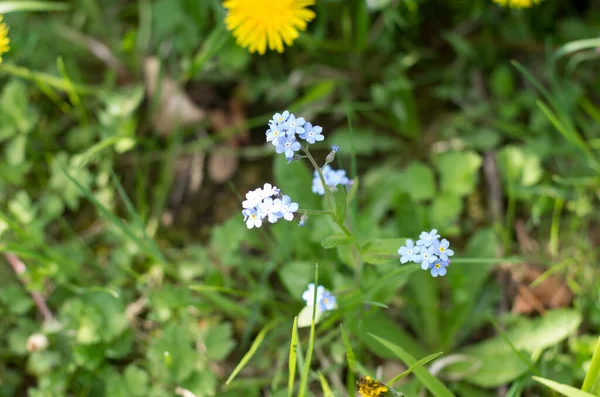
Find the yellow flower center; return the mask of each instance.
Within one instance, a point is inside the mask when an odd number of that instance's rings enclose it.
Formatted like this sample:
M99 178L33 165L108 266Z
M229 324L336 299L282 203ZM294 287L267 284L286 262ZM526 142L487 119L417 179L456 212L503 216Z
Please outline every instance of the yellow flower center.
M315 4L316 0L227 0L222 4L229 10L225 22L228 30L232 31L239 45L249 49L250 53L257 52L264 55L268 44L269 50L276 50L281 53L284 49L284 43L289 46L299 35L298 31L302 31L306 29L308 22L315 18L315 13L307 7Z
M445 248L441 246L440 245L439 250L440 252L444 252L445 250Z
M435 264L435 268L439 268L438 269L441 267L440 263L436 263L438 264Z
M383 384L377 380L372 379L368 376L363 376L357 381L357 385L359 389L359 393L364 397L379 397L384 393L388 391L388 387Z
M528 8L538 4L543 0L492 0L496 3L504 7L517 8Z
M2 22L3 18L3 15L0 15L0 64L2 61L2 54L3 54L9 51L10 47L9 46L10 40L8 36L8 28L6 24Z

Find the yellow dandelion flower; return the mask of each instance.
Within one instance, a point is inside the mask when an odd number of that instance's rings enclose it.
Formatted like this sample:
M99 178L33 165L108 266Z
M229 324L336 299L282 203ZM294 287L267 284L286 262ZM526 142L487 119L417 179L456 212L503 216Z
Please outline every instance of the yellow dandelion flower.
M0 64L2 61L2 54L3 54L9 51L10 47L9 46L10 40L8 36L8 29L7 25L3 22L2 23L3 17L3 15L0 15Z
M316 0L227 0L222 4L229 10L225 22L228 30L232 31L239 45L248 49L252 53L257 52L261 55L265 53L268 44L269 50L276 50L281 53L284 51L284 43L290 46L299 35L299 31L305 31L307 24L317 15L307 7L315 4Z
M541 3L542 0L492 0L496 3L504 7L517 8L529 8L540 3Z
M362 376L357 382L357 387L358 385L360 395L364 397L381 397L384 393L388 392L388 387L382 383L367 376Z

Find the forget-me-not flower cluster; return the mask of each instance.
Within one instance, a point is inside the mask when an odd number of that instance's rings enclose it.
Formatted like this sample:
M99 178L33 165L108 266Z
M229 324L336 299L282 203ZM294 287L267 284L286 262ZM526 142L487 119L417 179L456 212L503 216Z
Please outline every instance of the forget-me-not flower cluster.
M454 251L449 248L450 244L447 239L439 240L440 236L435 228L429 232L422 231L416 244L410 239L406 239L406 245L398 249L398 254L400 254L400 262L404 264L408 262L420 263L423 270L430 270L432 277L444 276L447 272L447 267L450 263L449 257L454 255Z
M335 170L327 164L322 169L323 177L327 186L335 186L339 185L348 186L353 182L346 176L346 170ZM312 192L323 196L325 192L323 185L319 176L315 169L312 185Z
M263 221L266 217L270 223L274 223L282 218L288 221L292 221L295 213L299 208L298 204L293 202L289 196L280 194L280 189L266 182L263 187L250 191L246 195L246 199L242 203L244 219L249 230L254 227L258 228L262 226Z
M323 312L334 310L336 307L336 298L330 291L326 290L323 286L319 285L316 292L317 296L316 298L317 308L318 311ZM302 299L305 301L307 306L312 307L315 291L315 287L314 283L309 283L307 289L302 295Z
M302 117L298 117L286 110L282 113L275 113L269 123L269 128L266 132L266 141L272 143L275 148L277 153L284 153L289 162L291 161L295 153L301 149L301 144L297 139L301 139L310 144L325 140L322 134L323 128L317 125L313 125Z

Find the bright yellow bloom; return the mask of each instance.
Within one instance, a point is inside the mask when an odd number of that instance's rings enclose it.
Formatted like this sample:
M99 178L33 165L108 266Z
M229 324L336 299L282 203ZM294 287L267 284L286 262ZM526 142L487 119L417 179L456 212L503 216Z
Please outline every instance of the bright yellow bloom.
M388 387L378 381L373 379L368 376L363 376L357 381L358 389L359 393L364 397L379 397L388 391Z
M307 6L314 5L316 0L227 0L222 4L229 10L225 22L228 30L232 31L239 45L249 49L250 53L257 52L261 55L265 53L268 44L269 50L276 50L280 53L284 51L284 43L290 46L299 35L298 31L305 31L307 24L317 15Z
M9 46L10 40L8 36L8 29L7 25L3 22L2 23L3 17L3 15L0 15L0 64L2 61L2 54L3 54L9 51Z
M517 8L528 8L538 4L543 0L492 0L496 3L504 7Z

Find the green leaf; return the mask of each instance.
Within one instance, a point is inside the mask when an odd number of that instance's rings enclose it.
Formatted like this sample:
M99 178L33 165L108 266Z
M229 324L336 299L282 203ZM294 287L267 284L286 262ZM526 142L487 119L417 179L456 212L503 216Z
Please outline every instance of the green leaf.
M565 396L570 397L597 397L592 394L582 391L574 387L556 382L552 380L534 376L532 378L533 380L542 384L560 393Z
M378 265L400 259L399 258L398 249L405 244L406 239L402 238L396 238L394 239L370 239L361 244L361 248L363 260L367 263Z
M455 397L455 395L440 381L431 374L427 369L420 367L415 367L414 372L416 376L433 395L437 397ZM384 346L407 365L412 366L416 364L417 360L406 351L399 346L392 343L374 334L368 333L371 337Z
M538 183L541 179L543 175L543 171L540 157L536 154L530 151L526 151L522 148L514 145L507 145L502 149L498 155L499 163L502 175L507 183L516 183L522 186L532 186Z
M304 163L296 160L288 165L284 155L275 155L273 163L273 168L275 184L280 189L282 194L289 195L295 202L299 203L301 208L307 208L314 209L321 208L322 203L319 196L312 193L311 188L313 176Z
M449 193L436 196L433 201L429 210L429 216L430 224L434 224L441 229L450 225L458 219L463 209L463 201L461 197L455 194Z
M498 336L463 349L461 353L471 357L479 368L477 371L467 371L465 380L484 387L495 387L512 381L529 370L528 366L512 349L506 342L502 336ZM530 353L556 345L569 336L576 332L582 320L581 314L574 310L561 309L546 312L545 316L531 320L523 320L506 332L504 336L510 340L516 349ZM452 365L448 367L449 372L466 371L474 363Z
M477 182L478 172L482 162L481 156L474 152L469 151L463 152L447 152L440 155L435 159L435 164L440 175L441 191L454 193L460 196L467 195L474 191Z
M193 341L186 330L188 324L183 324L174 322L170 322L165 328L160 336L155 339L148 350L148 354L151 366L153 376L163 381L171 381L175 383L181 383L193 372L197 354L193 346Z
M402 171L398 179L399 187L411 197L416 202L427 200L433 198L436 190L434 173L430 167L420 162L412 162L407 168Z
M380 310L371 310L365 314L364 318L360 321L350 322L347 325L353 333L359 337L369 350L379 357L387 359L394 359L396 356L387 349L384 348L369 336L370 333L376 333L380 336L393 343L404 346L410 355L415 356L425 356L426 352L421 346L418 341L396 322Z
M7 307L9 312L18 315L23 315L31 309L33 305L33 301L29 295L19 286L12 284L14 285L3 286L0 290L0 302Z
M131 396L141 397L146 395L148 390L149 378L148 373L144 370L140 368L135 365L130 365L125 368L124 374L124 379Z
M0 14L6 14L11 12L24 11L64 11L70 8L69 4L65 3L54 2L46 1L2 1L0 4Z
M339 185L336 187L336 191L332 192L334 206L333 210L332 215L337 224L345 224L346 220L347 210L347 205L346 190L344 186Z
M206 355L209 360L222 360L226 358L232 350L235 345L235 342L232 337L233 332L231 323L223 323L209 328L204 338L204 343L207 349Z
M305 290L307 285L313 280L312 271L313 263L307 261L305 262L290 262L283 266L278 272L281 280L283 284L287 289L291 296L300 297Z
M352 244L356 239L352 236L348 236L344 234L340 233L339 234L335 234L328 237L321 241L321 245L326 249L334 248L340 246L344 246Z

